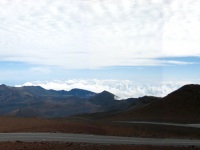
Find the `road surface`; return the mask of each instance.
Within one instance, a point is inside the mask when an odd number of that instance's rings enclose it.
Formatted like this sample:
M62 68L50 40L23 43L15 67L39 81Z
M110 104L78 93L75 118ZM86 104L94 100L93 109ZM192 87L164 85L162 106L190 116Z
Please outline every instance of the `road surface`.
M145 138L126 137L108 136L91 135L81 134L75 134L57 133L0 133L0 142L7 141L14 141L33 142L50 141L69 142L81 142L88 143L107 144L127 144L146 145L151 145L170 146L200 146L200 140L180 139L165 139Z
M157 122L153 122L139 121L114 121L117 122L124 123L139 124L145 124L160 125L175 126L183 127L187 127L200 128L200 124L185 124L171 123L167 123Z

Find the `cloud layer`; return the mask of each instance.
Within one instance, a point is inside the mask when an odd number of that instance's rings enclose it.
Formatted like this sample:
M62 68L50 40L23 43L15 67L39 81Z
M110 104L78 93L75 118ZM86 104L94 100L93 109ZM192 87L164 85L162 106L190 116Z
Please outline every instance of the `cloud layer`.
M102 80L92 79L88 80L74 79L73 80L59 81L58 80L54 81L47 81L43 82L39 81L31 82L27 82L21 85L16 85L17 87L26 86L40 86L46 89L63 90L70 90L74 88L77 88L84 89L99 93L105 90L106 90L114 94L119 97L119 99L134 97L134 98L143 96L147 95L152 96L157 96L161 97L164 96L186 84L193 83L191 82L185 82L187 81L181 82L153 82L139 83L127 80Z
M200 48L199 44L200 34L200 9L199 11L200 1L188 0L95 0L44 0L40 1L30 0L19 0L4 1L0 1L0 61L17 61L44 65L57 66L71 69L75 69L95 68L111 66L137 66L154 65L177 64L187 64L187 62L175 61L155 59L155 58L166 57L193 56L200 56Z

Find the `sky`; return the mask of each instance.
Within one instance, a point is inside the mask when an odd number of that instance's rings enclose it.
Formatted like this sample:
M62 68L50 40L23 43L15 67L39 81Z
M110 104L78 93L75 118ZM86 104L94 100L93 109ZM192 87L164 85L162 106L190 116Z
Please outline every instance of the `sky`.
M40 85L47 89L62 89L69 90L72 88L84 88L96 92L100 92L106 90L112 92L122 98L148 95L163 96L185 84L193 83L200 84L200 6L200 0L41 0L0 0L0 83L12 86L35 85Z

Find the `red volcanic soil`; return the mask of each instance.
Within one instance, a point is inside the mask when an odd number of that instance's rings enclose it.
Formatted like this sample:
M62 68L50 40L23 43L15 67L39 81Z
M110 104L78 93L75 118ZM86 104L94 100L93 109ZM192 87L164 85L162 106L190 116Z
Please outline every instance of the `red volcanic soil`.
M199 139L200 131L198 128L191 128L172 126L153 125L143 124L130 124L113 122L99 121L94 121L75 119L52 119L30 118L18 118L4 117L0 117L0 132L4 133L15 132L50 132L73 133L86 134L103 135L126 136L138 137L142 137L165 138L192 138Z
M126 145L105 145L95 144L77 143L68 143L50 142L28 142L26 143L18 141L19 142L1 142L0 145L0 149L7 150L14 150L12 149L19 150L196 150L200 149L199 147L192 147L194 146L188 147L172 147L148 146L144 146Z
M32 118L25 118L5 117L0 117L0 132L5 132L3 133L10 132L54 132L73 133L79 133L98 134L104 134L106 130L98 126L87 123L85 123L69 121L65 119L52 119Z

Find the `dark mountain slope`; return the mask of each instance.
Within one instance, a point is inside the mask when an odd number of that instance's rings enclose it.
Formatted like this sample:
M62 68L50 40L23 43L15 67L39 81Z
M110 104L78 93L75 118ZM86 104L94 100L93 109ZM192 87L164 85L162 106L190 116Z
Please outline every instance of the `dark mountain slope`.
M20 88L5 86L7 85L0 85L0 115L23 116L55 117L63 117L71 115L88 113L83 116L95 119L103 118L101 119L116 120L124 120L167 121L186 121L191 122L200 121L200 85L186 85L164 97L160 98L150 96L146 96L138 98L132 98L124 100L116 100L114 95L106 91L98 94L89 91L78 89L74 89L70 91L64 91L46 90L40 87L18 87Z
M65 91L63 90L59 91L51 90L47 90L39 86L10 87L5 85L0 85L0 115L20 116L25 117L35 116L44 117L63 117L71 115L87 113L103 112L116 110L120 110L126 108L132 104L132 100L125 100L121 101L115 100L115 95L106 91L98 94L90 91L79 89L73 89L69 91Z
M44 89L45 88L43 88L39 86L25 86L17 89L19 89L19 92L23 92L23 94L28 93L32 95L33 96L46 96L51 95L49 91Z
M128 107L132 104L134 100L133 99L125 100L116 100L115 97L117 97L113 94L107 91L103 91L103 92L98 94L93 97L92 96L89 100L89 102L98 106L99 106L98 111L99 112L106 112L111 111L124 109Z
M69 91L61 90L58 91L54 90L47 90L39 86L25 86L18 89L21 89L21 91L29 93L34 96L75 96L84 98L92 96L94 96L96 93L90 91L79 89L73 89Z
M65 91L45 90L44 88L37 86L14 87L10 87L5 85L0 85L0 115L23 116L29 116L52 117L63 117L75 114L82 113L87 113L96 112L97 110L96 111L97 106L96 105L89 102L86 98L82 98L82 97L86 97L88 98L93 95L95 95L95 93L88 91L79 89L75 89L68 92L69 91Z
M29 94L24 94L20 92L19 92L17 88L7 86L3 84L4 85L0 85L0 102L2 103L9 102L13 102L22 101L27 98L29 98L32 96Z
M92 114L88 114L80 115L80 117L83 117L93 119L100 119L117 120L129 120L133 117L132 114L133 111L138 110L147 106L152 103L154 103L161 100L162 99L158 97L148 96L143 96L145 97L135 98L129 98L125 100L115 101L117 102L111 102L114 103L110 106L113 106L111 107L116 109L113 109L112 109L108 107L110 111L100 112L99 114L99 112Z
M109 115L108 113L106 119L123 120L136 120L167 121L192 121L190 122L196 121L200 121L200 85L186 85L159 100L156 100L140 108L140 107L137 108L133 106L126 110L119 112L114 115ZM138 102L142 102L141 100Z
M88 98L97 94L95 93L87 90L79 89L76 88L71 90L68 92L68 95L71 95L83 98Z
M111 104L114 100L115 102L115 95L107 91L103 91L103 92L96 95L89 100L91 102L97 105L110 105L110 102Z
M155 119L164 120L162 119L171 120L200 120L200 85L186 85L171 93L158 102L150 104L150 105L138 111L139 115L137 116L141 117L146 118L144 117Z

